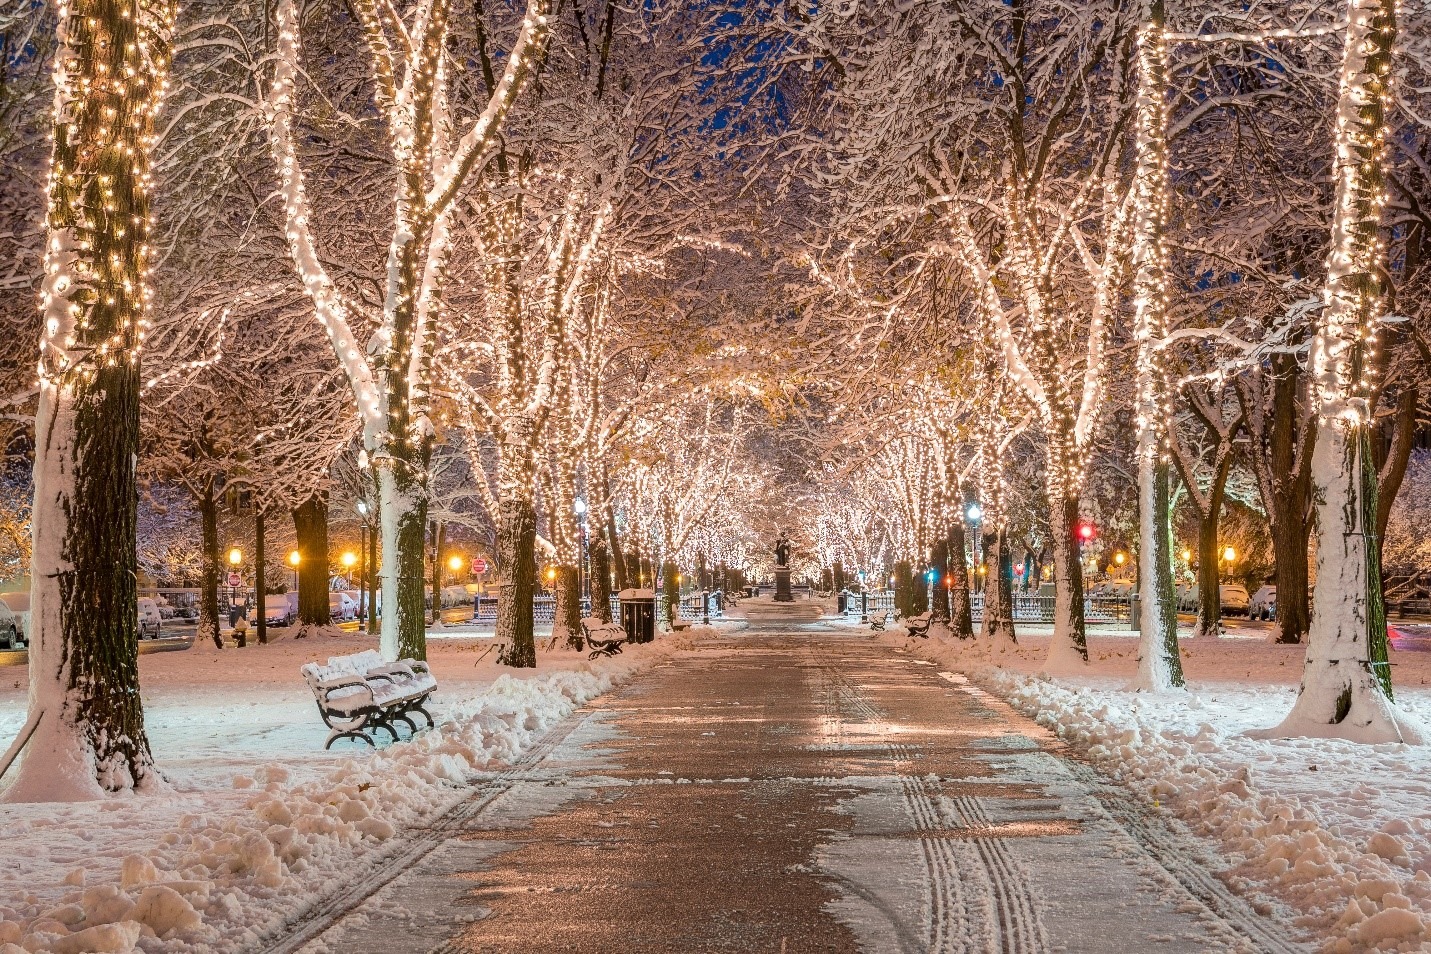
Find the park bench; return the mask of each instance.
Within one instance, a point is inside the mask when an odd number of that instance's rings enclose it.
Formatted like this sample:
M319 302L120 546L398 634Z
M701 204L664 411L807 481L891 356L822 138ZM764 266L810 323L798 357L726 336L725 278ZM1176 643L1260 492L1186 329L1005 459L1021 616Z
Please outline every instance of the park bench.
M887 611L876 615L871 615L869 619L872 632L880 632L885 631L890 615Z
M927 612L908 618L905 622L909 637L927 638L933 615Z
M614 622L604 622L596 617L586 617L581 620L587 646L590 650L588 659L594 659L600 656L613 656L620 653L622 645L626 642L626 633L622 626Z
M301 670L314 695L321 716L330 729L325 749L341 738L360 739L376 746L372 733L380 729L387 732L395 742L399 736L394 723L404 723L413 733L418 730L413 715L422 715L430 729L435 723L424 705L436 688L436 681L425 662L409 659L387 664L377 651L370 650L346 656L330 657L327 664L307 663Z

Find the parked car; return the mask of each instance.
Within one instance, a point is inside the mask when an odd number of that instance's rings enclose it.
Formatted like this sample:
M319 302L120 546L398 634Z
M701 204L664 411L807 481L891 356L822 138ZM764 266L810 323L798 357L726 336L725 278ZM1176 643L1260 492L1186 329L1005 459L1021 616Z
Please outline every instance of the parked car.
M330 618L336 622L354 620L357 613L356 603L342 591L329 591Z
M138 601L138 638L159 638L162 631L162 617L158 605L154 599L147 597L140 597Z
M0 648L12 649L20 647L28 641L29 617L29 592L12 592L0 594Z
M1187 584L1176 587L1175 592L1176 605L1179 612L1188 613L1195 613L1198 609L1198 597L1199 591L1196 584Z
M265 597L264 605L265 619L266 625L279 626L291 626L297 620L297 608L296 603L290 603L287 594L270 594Z
M1276 618L1276 597L1277 589L1275 585L1268 584L1261 587L1252 595L1249 605L1249 617L1253 619L1272 620Z
M1250 599L1246 587L1241 584L1219 584L1219 591L1221 610L1222 615L1247 615L1249 611Z
M464 585L451 585L442 587L442 604L444 608L469 604L472 598Z

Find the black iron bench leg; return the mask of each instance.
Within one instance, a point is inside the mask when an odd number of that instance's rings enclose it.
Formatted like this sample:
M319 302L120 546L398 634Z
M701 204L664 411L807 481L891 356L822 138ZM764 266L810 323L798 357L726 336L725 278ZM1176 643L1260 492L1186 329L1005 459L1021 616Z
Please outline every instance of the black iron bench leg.
M404 712L400 712L393 715L391 721L396 722L400 721L406 725L409 729L411 734L417 733L417 725Z
M426 721L428 729L434 728L435 724L434 720L431 714L427 711L422 703L410 705L406 711L410 714L416 714L421 715Z
M349 730L334 730L330 732L329 737L325 745L325 751L330 750L333 743L338 740L346 738L363 741L376 749L376 744L372 738L362 728Z

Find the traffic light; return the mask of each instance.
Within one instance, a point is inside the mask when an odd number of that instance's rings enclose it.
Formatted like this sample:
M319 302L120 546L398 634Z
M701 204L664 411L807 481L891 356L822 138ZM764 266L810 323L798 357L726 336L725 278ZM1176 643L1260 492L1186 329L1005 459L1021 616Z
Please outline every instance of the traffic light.
M1090 521L1085 520L1078 523L1076 533L1081 543L1086 544L1092 541L1097 536L1097 527Z

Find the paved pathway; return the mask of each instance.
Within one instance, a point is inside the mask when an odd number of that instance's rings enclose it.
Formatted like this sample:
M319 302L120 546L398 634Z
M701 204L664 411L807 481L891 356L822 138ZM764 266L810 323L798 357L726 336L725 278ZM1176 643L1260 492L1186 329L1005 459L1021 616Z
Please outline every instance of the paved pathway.
M949 673L852 632L820 628L807 605L756 613L750 630L670 661L568 721L533 764L455 826L447 842L303 950L369 954L416 952L770 952L821 951L960 952L1158 952L1295 950L1196 863L1194 848L1062 751L1043 731Z

